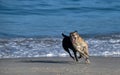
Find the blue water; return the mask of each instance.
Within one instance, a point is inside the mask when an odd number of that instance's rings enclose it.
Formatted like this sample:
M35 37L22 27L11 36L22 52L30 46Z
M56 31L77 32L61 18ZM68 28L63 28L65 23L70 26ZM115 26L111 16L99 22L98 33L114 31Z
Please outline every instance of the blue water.
M62 38L61 34L62 32L68 35L69 35L69 33L75 30L77 30L85 39L88 43L90 48L89 47L90 55L93 56L120 56L120 1L118 0L0 0L0 58L19 57L31 57L52 56L68 56L68 55L63 49L61 45Z

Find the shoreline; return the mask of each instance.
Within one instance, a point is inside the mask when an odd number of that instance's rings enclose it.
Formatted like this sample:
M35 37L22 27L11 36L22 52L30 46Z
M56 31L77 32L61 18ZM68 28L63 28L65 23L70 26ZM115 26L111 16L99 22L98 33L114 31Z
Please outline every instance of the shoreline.
M120 73L120 64L119 66L120 61L120 57L90 57L90 59L91 63L89 64L85 64L85 62L82 58L80 62L75 62L69 57L38 57L36 58L8 58L0 59L0 75L119 75Z

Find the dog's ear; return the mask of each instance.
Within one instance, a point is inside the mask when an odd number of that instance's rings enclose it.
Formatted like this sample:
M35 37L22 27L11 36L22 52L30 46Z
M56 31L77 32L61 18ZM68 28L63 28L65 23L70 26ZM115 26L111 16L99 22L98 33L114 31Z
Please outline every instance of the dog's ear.
M62 34L63 38L65 36L63 32Z
M75 32L78 32L76 29Z
M63 33L62 34L63 37L69 37Z

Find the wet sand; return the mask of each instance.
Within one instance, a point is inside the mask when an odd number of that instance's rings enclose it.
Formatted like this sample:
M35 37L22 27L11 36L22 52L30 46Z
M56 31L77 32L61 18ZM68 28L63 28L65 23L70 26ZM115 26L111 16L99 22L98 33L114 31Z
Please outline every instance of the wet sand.
M0 75L119 75L120 73L120 58L118 57L90 57L91 63L89 64L85 64L83 59L79 62L78 63L74 62L71 58L67 57L51 57L45 58L47 57L43 57L39 58L16 58L6 59L8 58L4 59L0 59Z

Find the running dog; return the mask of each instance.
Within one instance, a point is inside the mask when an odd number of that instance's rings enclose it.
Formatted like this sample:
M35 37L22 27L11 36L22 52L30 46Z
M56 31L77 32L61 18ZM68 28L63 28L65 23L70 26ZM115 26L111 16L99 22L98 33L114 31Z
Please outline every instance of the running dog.
M74 48L74 49L82 55L82 57L84 57L86 61L86 63L90 63L89 57L88 46L88 45L83 38L79 35L77 31L73 32L71 32L70 35L70 41L71 41ZM75 55L76 60L78 60L77 56Z
M62 41L62 45L65 51L69 53L70 56L73 60L78 61L78 59L77 58L81 58L81 54L79 57L77 57L77 50L74 49L76 48L74 48L72 43L70 39L70 36L68 36L62 33L63 38L64 37ZM72 56L72 53L71 55L70 50L72 50L74 54L74 56Z

